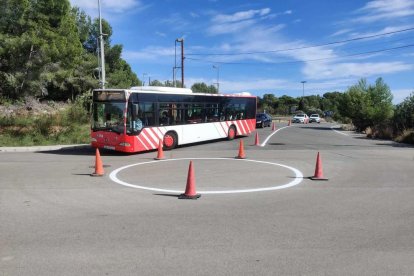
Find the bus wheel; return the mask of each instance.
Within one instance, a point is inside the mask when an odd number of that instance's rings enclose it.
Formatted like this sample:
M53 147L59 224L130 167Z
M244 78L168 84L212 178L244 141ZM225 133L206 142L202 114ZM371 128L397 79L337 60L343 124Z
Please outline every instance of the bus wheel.
M163 142L163 146L165 150L170 150L176 147L178 139L177 140L177 135L173 132L168 132L164 135Z
M233 140L236 136L236 128L233 126L231 126L228 131L228 140Z

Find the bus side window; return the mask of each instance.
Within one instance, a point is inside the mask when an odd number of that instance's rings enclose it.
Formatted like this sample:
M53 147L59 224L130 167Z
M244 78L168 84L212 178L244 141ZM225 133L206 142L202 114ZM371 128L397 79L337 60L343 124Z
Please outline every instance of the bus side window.
M169 125L170 123L170 119L168 115L168 112L167 111L163 111L160 116L159 122L160 120L160 125Z

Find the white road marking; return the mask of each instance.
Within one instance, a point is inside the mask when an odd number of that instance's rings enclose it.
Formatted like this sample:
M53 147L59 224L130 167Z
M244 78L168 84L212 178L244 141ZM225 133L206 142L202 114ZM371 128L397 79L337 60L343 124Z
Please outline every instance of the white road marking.
M264 147L270 138L279 131L285 128L289 127L290 126L286 126L281 128L280 128L271 133L263 142L263 143L259 145L262 147Z
M220 194L243 193L256 192L269 191L283 189L292 187L302 182L303 178L303 174L297 169L286 165L275 163L263 161L244 159L222 158L181 158L177 159L158 160L133 164L122 167L117 169L110 173L109 177L113 181L121 185L129 187L147 190L161 192L170 193L174 193L178 194L183 193L184 189L182 190L172 190L149 187L132 184L123 181L118 178L117 175L119 172L130 167L148 164L160 162L164 162L184 160L224 160L242 162L251 162L270 165L279 166L290 170L294 172L295 178L289 183L277 186L266 187L262 188L248 189L228 190L216 191L197 191L197 193L202 194Z
M337 133L341 134L345 136L350 136L348 134L335 130L334 127L340 127L337 125L333 126L331 126L331 130L332 130Z

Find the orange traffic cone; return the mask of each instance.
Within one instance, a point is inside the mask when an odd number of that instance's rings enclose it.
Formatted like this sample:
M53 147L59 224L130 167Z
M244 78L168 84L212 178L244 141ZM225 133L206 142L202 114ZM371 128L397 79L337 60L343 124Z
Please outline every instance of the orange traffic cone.
M240 139L239 149L239 153L238 156L237 156L234 158L241 159L245 159L246 157L244 151L243 141L244 140Z
M95 168L95 172L90 175L93 176L103 176L104 174L103 164L101 159L99 150L100 149L96 148L96 155Z
M200 194L196 194L195 181L194 171L192 161L190 161L188 173L186 188L185 193L182 194L177 198L182 199L196 199L200 197L201 196Z
M324 178L323 174L322 163L321 158L319 152L318 152L314 176L309 178L312 180L329 180L326 178Z
M156 160L160 160L165 159L163 151L163 142L161 138L159 141L159 143L157 157L153 158Z
M272 131L275 131L276 130L276 126L274 122L272 124Z
M260 144L258 132L256 132L255 139L255 146L260 146Z

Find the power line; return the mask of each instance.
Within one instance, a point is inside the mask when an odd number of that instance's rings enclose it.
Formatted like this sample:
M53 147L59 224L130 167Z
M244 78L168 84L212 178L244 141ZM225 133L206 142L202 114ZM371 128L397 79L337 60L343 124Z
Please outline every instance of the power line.
M248 62L250 63L242 62L224 62L208 60L194 58L186 57L186 59L191 60L204 62L209 63L223 64L234 65L262 65L260 64L269 65L288 64L295 63L312 62L333 59L337 59L347 57L357 56L371 54L395 50L406 48L414 47L414 44L407 44L409 45L398 46L400 47L387 48L383 49L364 52L346 55L341 56L337 57L332 57L315 59L305 60L292 61L278 62Z
M393 34L410 31L414 30L414 27L405 29L389 32L378 34L360 37L344 40L327 43L323 44L319 44L310 46L306 46L291 48L274 50L264 51L250 52L228 53L201 53L197 54L197 53L192 54L190 53L186 54L186 56L227 56L244 55L261 54L272 53L288 51L298 50L318 47L344 43L367 39Z

